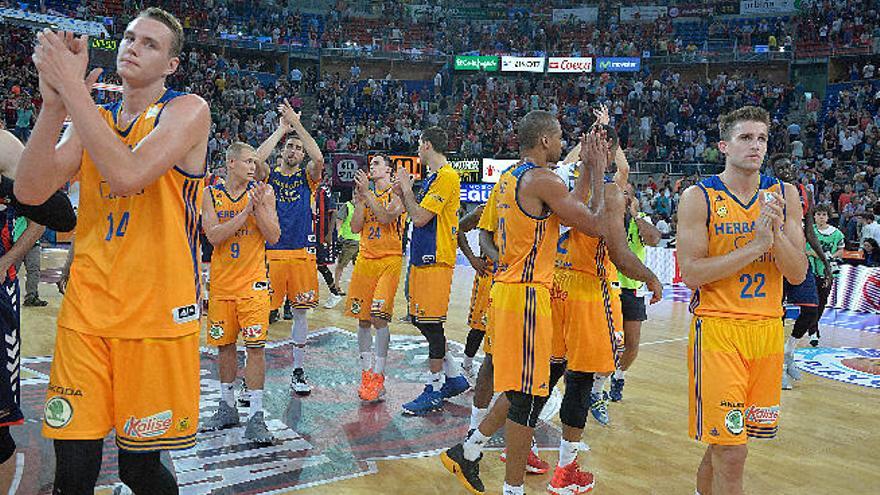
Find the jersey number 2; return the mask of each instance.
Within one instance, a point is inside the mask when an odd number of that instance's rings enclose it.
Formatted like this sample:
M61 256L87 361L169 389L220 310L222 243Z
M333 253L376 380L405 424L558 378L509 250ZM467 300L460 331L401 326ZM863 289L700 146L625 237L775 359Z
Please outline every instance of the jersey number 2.
M765 282L765 275L762 273L757 273L753 276L750 274L741 274L739 281L744 284L741 293L741 299L762 298L766 297L766 293L763 290ZM753 292L752 290L752 285L755 285Z
M109 225L107 233L105 237L105 241L110 241L113 237L115 232L115 237L122 237L125 235L129 219L129 212L126 210L118 220L118 225L114 225L114 216L112 212L107 217Z

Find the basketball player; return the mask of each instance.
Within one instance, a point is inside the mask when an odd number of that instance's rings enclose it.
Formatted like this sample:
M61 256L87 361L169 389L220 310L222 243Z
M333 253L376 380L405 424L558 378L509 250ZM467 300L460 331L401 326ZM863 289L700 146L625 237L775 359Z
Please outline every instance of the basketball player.
M419 141L419 157L426 175L418 198L413 192L409 172L401 167L396 172L396 181L392 189L401 199L407 213L413 222L412 239L410 247L409 310L413 323L428 340L430 376L423 392L414 400L403 405L405 414L420 415L442 408L443 400L459 395L469 388L469 384L451 354L447 352L443 325L446 317L456 256L456 242L460 201L460 179L458 173L449 165L445 155L448 141L446 132L438 127L431 127L423 131Z
M719 118L719 150L725 154L725 169L721 174L704 179L684 192L680 201L677 246L682 277L686 285L695 290L690 307L694 313L689 340L689 432L691 437L709 444L697 473L697 493L717 495L743 494L743 473L747 452L747 437L774 438L778 427L784 341L782 322L783 276L795 285L805 279L807 262L804 247L801 206L794 186L760 174L767 147L769 120L768 111L747 105Z
M11 459L17 447L10 433L9 426L22 424L24 420L20 406L20 352L21 344L20 323L20 296L16 266L43 233L46 228L32 220L37 218L44 224L58 231L71 231L75 225L76 218L69 200L65 194L57 192L43 205L31 207L20 204L13 195L15 173L23 146L13 134L5 130L0 130L0 196L3 210L0 214L0 267L3 271L2 287L0 291L0 331L4 343L3 353L5 358L0 366L0 493L8 492L16 471L16 461ZM19 238L13 239L13 224L18 214L29 218L28 225Z
M462 367L465 375L470 381L475 382L476 376L473 367L473 360L485 336L488 314L489 289L491 288L493 267L492 262L486 255L476 256L467 240L466 233L476 228L486 205L480 205L460 220L457 241L458 246L475 271L472 288L470 307L467 323L470 329L467 336Z
M620 299L624 333L624 347L618 365L611 380L611 389L608 397L614 402L622 400L626 372L633 363L638 355L642 322L648 319L644 296L641 292L645 285L642 281L630 278L620 272L618 276L621 287ZM624 220L629 248L644 263L647 253L646 246L657 246L661 239L661 232L651 223L648 215L639 211L639 203L631 184L627 184L624 191L627 207L627 214Z
M532 111L520 122L518 132L522 162L504 173L493 190L496 200L495 206L484 211L479 224L484 252L498 251L499 261L490 295L490 324L495 333L492 342L495 392L503 392L479 427L463 442L441 454L442 463L471 493L482 494L485 488L479 477L479 463L484 445L496 431L504 425L507 453L504 495L523 494L523 482L533 429L549 393L552 322L550 310L550 289L560 222L595 236L603 235L601 225L605 208L602 175L608 160L609 148L602 135L590 133L582 147L582 161L586 164L573 192L549 168L560 159L562 130L555 116L547 111Z
M578 449L590 407L603 400L601 385L594 384L594 375L609 376L619 361L623 336L618 270L637 280L645 281L654 295L651 302L656 303L662 298L662 285L656 277L629 248L623 222L626 215L625 199L620 187L615 182L607 182L603 185L607 222L602 237L589 236L575 230L565 230L559 238L551 296L553 331L550 386L551 391L565 372L565 391L560 410L560 419L563 426L559 461L547 490L557 494L584 493L593 489L594 481L592 473L580 471L577 459ZM606 163L610 163L618 150L617 135L613 128L601 125L594 127L607 136L611 149Z
M800 380L801 374L794 361L794 354L798 341L812 329L818 325L819 313L819 292L816 281L816 274L808 263L805 280L800 284L794 285L786 281L784 285L785 302L799 307L799 313L790 335L785 344L784 363L784 370L781 387L785 390L792 390L792 380ZM829 266L828 261L816 235L814 217L814 204L812 192L802 184L797 184L798 197L803 213L803 231L809 250L813 252L823 267ZM797 176L792 164L790 156L781 153L771 156L770 163L775 177L787 183L795 184Z
M239 425L239 416L235 406L234 390L237 362L236 342L240 332L245 342L247 357L245 371L245 380L248 387L250 412L244 437L259 444L269 444L274 440L264 421L263 400L263 387L265 379L265 341L268 333L269 285L265 256L265 242L275 243L280 236L280 228L275 210L274 192L268 184L255 182L256 153L252 146L236 141L226 151L227 180L223 183L207 188L203 203L203 221L207 238L216 249L211 261L213 278L209 305L207 343L218 347L218 361L221 391L221 399L218 410L204 425L203 430L208 431Z
M404 208L401 199L391 193L392 168L388 158L378 154L371 159L369 176L359 169L355 177L354 210L351 220L351 232L361 234L359 254L352 274L346 305L346 314L358 320L358 339L362 374L358 395L362 401L374 402L383 398L385 394L385 369L390 341L389 323L391 318L402 265L402 239L405 222ZM369 179L374 180L375 188L370 190ZM376 331L374 347L371 327Z
M276 199L276 208L282 233L278 242L266 245L272 295L271 306L273 310L279 309L287 298L293 306L291 337L294 346L292 354L293 370L291 377L291 388L297 395L308 395L311 391L303 370L304 352L308 331L306 311L317 306L318 298L317 269L312 211L312 197L320 182L324 165L324 158L317 144L301 122L301 114L297 112L286 102L280 108L284 120L294 133L286 138L282 153L282 166L268 172L268 182L273 188ZM306 154L311 160L305 162Z
M71 274L59 315L55 349L47 395L43 435L56 441L55 494L92 494L101 467L103 438L115 427L120 479L137 494L172 494L178 491L173 474L159 461L161 451L195 446L199 409L199 326L198 219L210 122L209 107L201 97L165 89L165 78L177 70L184 33L178 20L162 9L148 8L128 24L117 53L117 72L123 82L122 100L97 107L89 92L98 70L83 81L88 62L88 39L44 29L38 36L33 58L38 71L44 104L21 159L15 196L30 205L42 202L79 172L81 184L77 239ZM58 137L67 114L72 122L59 142ZM145 264L143 254L150 253L150 263Z

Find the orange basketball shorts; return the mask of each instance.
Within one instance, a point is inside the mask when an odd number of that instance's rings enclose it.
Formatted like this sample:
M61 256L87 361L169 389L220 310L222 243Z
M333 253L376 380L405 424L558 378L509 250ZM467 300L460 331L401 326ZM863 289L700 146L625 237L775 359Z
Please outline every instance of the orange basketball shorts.
M689 378L689 436L710 444L733 445L746 443L747 437L760 438L773 438L777 434L783 366L784 331L781 319L746 320L695 316L690 329L688 356Z
M490 293L490 324L493 330L493 338L491 343L494 369L494 391L499 392L516 391L531 395L544 396L549 395L549 375L552 333L552 322L549 289L543 285L533 284L516 284L500 283L496 281L492 286Z
M348 297L346 304L346 315L360 320L368 320L372 317L380 318L387 321L392 319L394 302L402 267L402 256L390 256L381 258L371 259L360 257L357 261L354 268L349 286Z
M297 309L309 309L317 307L319 295L318 291L317 268L316 260L313 256L305 258L287 258L279 259L271 257L271 251L267 251L269 258L269 272L270 284L272 289L271 304L271 309L278 309L284 302L285 298L290 301L293 307Z
M488 319L488 313L489 293L491 289L493 278L491 275L482 276L478 274L475 274L472 288L469 313L467 323L469 328L486 331Z
M409 312L415 323L440 323L445 322L447 314L454 267L440 264L425 266L410 266L409 289L410 298L409 305Z
M619 284L593 275L571 270L555 270L551 295L552 318L553 322L552 357L554 361L567 360L567 368L573 371L605 373L614 371L623 345L623 326Z
M122 339L101 337L59 327L57 336L44 413L43 435L50 439L73 440L102 439L115 427L118 448L134 452L185 449L195 445L199 414L200 375L199 334L195 333L175 338Z
M270 297L267 291L256 292L253 296L238 298L211 298L209 302L207 336L206 340L209 345L222 346L236 343L239 333L242 335L246 347L264 347L268 332Z

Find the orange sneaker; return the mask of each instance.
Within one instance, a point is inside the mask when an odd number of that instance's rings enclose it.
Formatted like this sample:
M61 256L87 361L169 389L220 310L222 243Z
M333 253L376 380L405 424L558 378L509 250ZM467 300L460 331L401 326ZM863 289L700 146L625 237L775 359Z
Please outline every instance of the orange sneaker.
M543 474L548 472L551 465L542 459L532 451L530 450L527 461L526 469L526 473L531 474ZM500 455L500 459L502 462L506 462L506 448Z
M577 495L587 493L593 489L594 483L594 477L592 473L581 471L576 460L571 463L563 467L556 466L553 477L548 485L547 492L559 495Z
M370 383L372 379L372 370L362 370L361 381L358 391L358 395L361 400L367 400L366 397L368 394L368 390Z
M381 374L371 373L370 381L366 389L366 394L360 397L365 401L370 402L375 402L384 399L385 393L384 380L385 382L385 376Z

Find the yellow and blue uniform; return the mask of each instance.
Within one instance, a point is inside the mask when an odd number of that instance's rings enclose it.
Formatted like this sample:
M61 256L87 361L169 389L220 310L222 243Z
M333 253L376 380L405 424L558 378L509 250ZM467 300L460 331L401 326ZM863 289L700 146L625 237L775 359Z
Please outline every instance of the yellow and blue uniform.
M240 331L247 347L263 347L267 336L269 305L270 301L265 242L253 214L250 214L242 227L215 249L211 261L212 287L209 295L207 344L219 346L235 343ZM208 188L212 203L220 223L228 222L245 209L250 201L248 192L256 183L250 182L238 198L231 197L225 185L221 184Z
M745 443L747 437L772 438L777 434L783 359L784 334L782 323L783 276L774 261L773 254L770 250L730 276L701 286L693 295L690 308L694 314L689 337L689 433L692 438L713 444L732 445ZM704 194L707 207L708 257L724 256L754 239L755 224L760 214L760 197L769 191L784 195L784 186L779 180L761 175L758 189L746 204L729 192L718 176L709 177L696 185Z
M199 316L198 225L203 175L193 176L174 166L140 191L124 196L114 195L85 149L81 161L81 184L76 246L69 283L59 314L55 353L47 395L43 435L55 439L101 439L115 426L118 446L129 451L144 451L193 447L198 420L199 376ZM116 122L122 101L98 107L99 113L121 142L133 149L157 127L166 104L182 94L169 90L123 130Z
M552 324L550 297L554 260L559 233L559 221L556 215L548 211L540 216L533 216L523 211L517 200L519 181L538 165L527 162L507 170L496 185L479 224L480 229L494 232L493 239L499 251L499 260L490 294L489 313L489 324L493 329L492 351L494 368L494 388L496 392L514 391L537 396L547 396L549 392L549 366L551 354Z
M276 209L282 234L276 244L266 244L270 280L272 289L271 307L276 310L283 304L285 296L296 309L316 308L318 301L317 267L315 253L316 238L313 229L312 197L319 183L309 178L305 163L298 169L291 174L284 173L280 167L270 172L268 180L276 195Z
M419 198L420 206L435 215L428 223L420 227L413 227L410 249L410 298L409 311L415 323L438 323L445 322L456 256L458 220L457 214L460 207L460 176L450 165L446 164L436 172L425 179Z
M396 220L388 224L380 223L375 213L365 205L364 221L360 237L360 249L351 279L346 307L346 314L360 320L369 320L371 316L390 321L402 264L402 250L405 221L405 214L401 214ZM392 193L390 187L384 191L372 193L379 204L386 208L392 203Z

